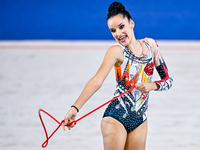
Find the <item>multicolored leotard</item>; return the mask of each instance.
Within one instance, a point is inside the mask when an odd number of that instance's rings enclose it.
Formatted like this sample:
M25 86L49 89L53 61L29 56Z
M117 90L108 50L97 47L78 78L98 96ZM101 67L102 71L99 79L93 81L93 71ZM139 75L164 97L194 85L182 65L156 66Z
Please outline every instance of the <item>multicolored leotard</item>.
M165 90L169 89L172 85L173 80L161 55L159 47L157 43L152 39L146 38L139 41L142 46L143 50L143 57L138 57L133 54L132 51L125 47L123 47L124 56L124 60L120 67L115 67L116 80L117 82L116 90L113 97L115 97L128 90L134 85L138 83L147 82L152 82L153 71L155 66L158 73L161 79L160 81L154 81L160 86L159 91ZM132 131L140 125L147 119L148 101L149 97L149 93L141 93L138 89L134 89L129 92L118 98L110 103L106 109L103 117L107 117L109 116L114 118L122 123L128 133Z

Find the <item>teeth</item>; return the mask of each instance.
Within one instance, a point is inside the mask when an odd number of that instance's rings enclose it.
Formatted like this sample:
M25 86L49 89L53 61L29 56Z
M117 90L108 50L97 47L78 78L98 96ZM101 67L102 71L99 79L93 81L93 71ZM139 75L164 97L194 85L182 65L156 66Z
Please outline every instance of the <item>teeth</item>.
M123 39L125 36L123 36L119 38L119 40Z

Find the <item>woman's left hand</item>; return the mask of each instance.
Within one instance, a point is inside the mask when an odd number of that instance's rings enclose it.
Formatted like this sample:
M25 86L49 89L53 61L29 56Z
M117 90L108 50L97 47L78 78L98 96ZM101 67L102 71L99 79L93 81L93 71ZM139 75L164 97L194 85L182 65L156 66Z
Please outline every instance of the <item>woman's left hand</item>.
M154 82L142 82L144 83L140 83L136 85L136 89L137 89L142 93L147 93L151 91L152 90L158 90L159 89L159 85Z

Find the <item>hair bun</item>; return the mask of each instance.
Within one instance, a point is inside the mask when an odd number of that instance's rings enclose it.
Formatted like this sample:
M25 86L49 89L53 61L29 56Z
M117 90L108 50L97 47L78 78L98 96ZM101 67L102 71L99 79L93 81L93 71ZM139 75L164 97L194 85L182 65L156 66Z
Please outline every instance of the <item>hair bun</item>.
M117 2L114 2L109 6L108 11L110 12L114 10L119 11L124 11L125 9L125 8L121 3Z

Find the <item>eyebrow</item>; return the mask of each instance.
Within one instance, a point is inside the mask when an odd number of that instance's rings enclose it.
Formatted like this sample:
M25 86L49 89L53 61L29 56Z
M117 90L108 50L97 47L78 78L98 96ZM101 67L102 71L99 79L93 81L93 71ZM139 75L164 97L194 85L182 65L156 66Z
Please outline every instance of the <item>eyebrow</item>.
M125 23L123 22L121 22L118 26L118 27L122 25L123 24ZM113 28L110 28L111 31Z
M117 26L121 26L124 22L122 22Z

